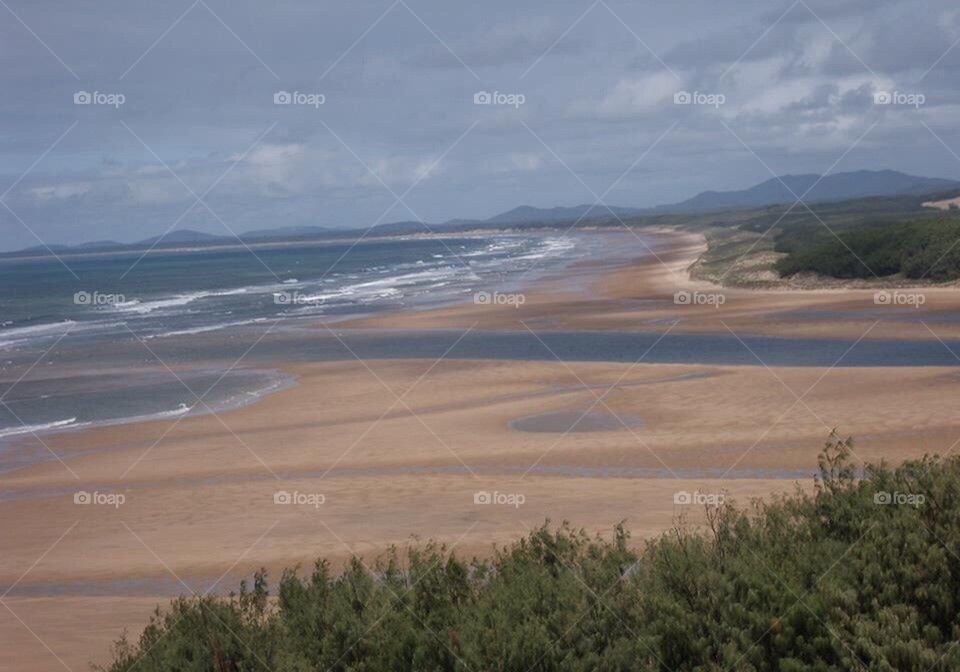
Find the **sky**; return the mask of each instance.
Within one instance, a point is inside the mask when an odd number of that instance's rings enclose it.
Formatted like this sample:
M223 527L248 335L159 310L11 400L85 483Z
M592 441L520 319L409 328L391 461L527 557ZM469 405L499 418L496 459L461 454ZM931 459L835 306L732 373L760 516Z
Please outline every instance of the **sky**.
M547 207L592 203L644 207L681 200L703 190L742 189L776 175L890 168L920 175L960 179L960 6L948 1L818 0L752 1L484 0L229 1L0 0L0 250L101 240L133 241L183 227L221 235L287 226L369 227L384 222L488 217L520 205Z

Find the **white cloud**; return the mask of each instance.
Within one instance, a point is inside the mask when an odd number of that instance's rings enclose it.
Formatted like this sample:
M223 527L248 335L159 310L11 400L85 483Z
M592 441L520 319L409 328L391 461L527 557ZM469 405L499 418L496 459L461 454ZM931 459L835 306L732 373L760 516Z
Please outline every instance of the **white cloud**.
M441 166L436 161L436 157L430 157L403 155L378 156L367 163L371 169L379 178L379 180L367 172L357 183L366 186L378 186L382 188L381 180L389 186L406 186L416 182L426 180L437 174Z
M287 191L298 190L303 184L303 174L306 150L303 144L296 143L286 144L268 144L264 143L259 145L243 158L239 156L231 157L230 161L242 161L245 168L245 175L264 189L279 189Z
M509 157L514 168L524 171L534 171L540 169L543 165L543 160L540 155L532 153L512 153Z
M639 77L619 80L611 91L599 99L581 98L570 107L570 116L592 118L626 118L650 111L673 97L674 93L683 88L674 76L665 71L643 75Z
M29 193L39 200L45 200L64 199L83 195L88 193L91 189L92 184L83 182L65 182L60 184L35 187L28 190Z

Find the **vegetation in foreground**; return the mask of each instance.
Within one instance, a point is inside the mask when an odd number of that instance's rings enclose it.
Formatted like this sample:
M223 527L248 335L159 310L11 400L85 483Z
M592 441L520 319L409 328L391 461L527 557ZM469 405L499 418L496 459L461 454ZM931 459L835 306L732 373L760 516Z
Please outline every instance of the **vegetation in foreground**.
M866 224L834 234L824 228L798 227L785 231L776 238L775 251L788 253L775 264L782 277L806 271L841 279L885 277L898 274L910 280L951 281L960 277L960 219L942 220L876 224Z
M156 614L137 643L118 642L110 671L503 670L884 670L960 670L960 501L960 458L927 458L898 467L872 466L858 477L851 465L849 441L831 440L820 455L820 472L813 494L799 492L741 509L728 505L709 510L707 534L679 528L635 552L629 548L627 533L619 527L612 541L592 538L567 526L543 527L490 559L464 562L437 545L427 544L401 558L393 551L369 568L357 558L338 577L320 560L308 578L285 572L275 597L269 595L264 574L231 597L182 598Z

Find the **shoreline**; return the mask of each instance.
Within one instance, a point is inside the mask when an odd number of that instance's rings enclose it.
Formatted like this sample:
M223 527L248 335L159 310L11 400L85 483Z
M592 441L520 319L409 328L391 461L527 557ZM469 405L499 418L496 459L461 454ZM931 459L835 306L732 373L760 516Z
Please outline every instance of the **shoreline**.
M71 665L102 662L124 626L135 636L150 615L150 606L174 596L158 589L146 596L124 586L172 586L173 594L201 579L224 577L217 590L236 588L236 579L265 566L275 579L280 569L326 556L338 567L355 551L370 559L392 544L403 547L416 537L451 544L463 555L486 555L549 519L604 534L624 519L636 545L671 528L683 516L692 526L703 523L702 510L673 503L678 492L724 492L740 503L811 485L817 452L834 424L855 437L856 462L908 459L953 450L960 433L960 413L952 402L960 391L960 371L955 367L821 367L481 359L350 359L335 361L270 360L269 364L298 383L228 412L97 428L51 436L47 442L69 468L53 460L0 475L3 536L10 550L0 568L0 586L17 586L4 601ZM750 333L753 328L784 334L847 332L804 327L797 318L759 319L761 309L784 305L785 297L752 303L733 293L721 308L674 305L672 291L711 291L711 286L682 278L699 244L696 234L674 234L653 232L658 258L642 257L642 246L547 272L525 290L527 301L519 308L462 304L338 321L335 327L367 332L392 329L514 330L663 331L679 316L678 333ZM11 669L42 670L47 653L15 619L0 620L0 635L19 651ZM476 504L478 492L522 493L522 507ZM119 505L74 503L77 492L125 497ZM595 431L572 431L568 418L598 413ZM324 498L318 505L277 502L279 492ZM100 593L50 597L65 586L96 588ZM515 420L539 418L538 431L520 431ZM610 422L610 415L638 421L627 428Z
M673 321L676 333L735 334L742 336L787 336L817 339L844 338L850 339L945 340L960 338L960 291L954 286L900 288L891 286L800 289L730 287L692 277L690 272L708 248L704 233L661 228L644 230L662 245L655 254L639 257L626 267L596 272L587 284L584 297L553 289L550 276L528 288L525 303L518 308L465 304L413 312L395 311L340 322L342 328L373 329L463 329L471 325L480 331L513 328L524 331L523 322L535 326L538 331L635 331L652 332ZM674 295L684 292L705 297L707 303L678 305ZM908 299L914 295L922 295L922 305L899 303L901 297ZM710 303L710 296L720 296L723 304Z

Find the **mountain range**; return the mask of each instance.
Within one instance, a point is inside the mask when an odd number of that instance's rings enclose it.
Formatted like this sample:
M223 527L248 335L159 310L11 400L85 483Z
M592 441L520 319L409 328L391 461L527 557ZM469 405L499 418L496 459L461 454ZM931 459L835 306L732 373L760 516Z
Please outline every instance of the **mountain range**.
M655 210L674 212L750 208L785 203L792 203L799 198L808 203L836 201L876 196L891 196L919 194L959 187L960 183L946 179L919 177L891 170L871 171L862 170L823 176L812 174L787 175L771 179L744 190L720 192L706 191L680 203L660 207Z
M639 208L584 204L570 207L539 208L531 206L520 206L483 220L457 219L430 225L417 221L397 222L379 225L370 230L373 235L399 235L426 231L461 230L494 226L526 225L595 220L659 214L676 214L756 208L781 204L790 204L800 198L807 203L842 201L860 198L920 195L960 188L960 181L915 176L892 170L860 170L823 176L815 174L786 175L770 179L746 189L729 191L705 191L681 202L648 208ZM112 241L99 241L73 246L32 247L20 252L56 252L101 250L193 244L236 243L236 237L216 235L188 229L179 229L133 243L125 244ZM245 242L285 238L341 237L352 233L347 229L313 226L294 226L246 231L239 236Z

